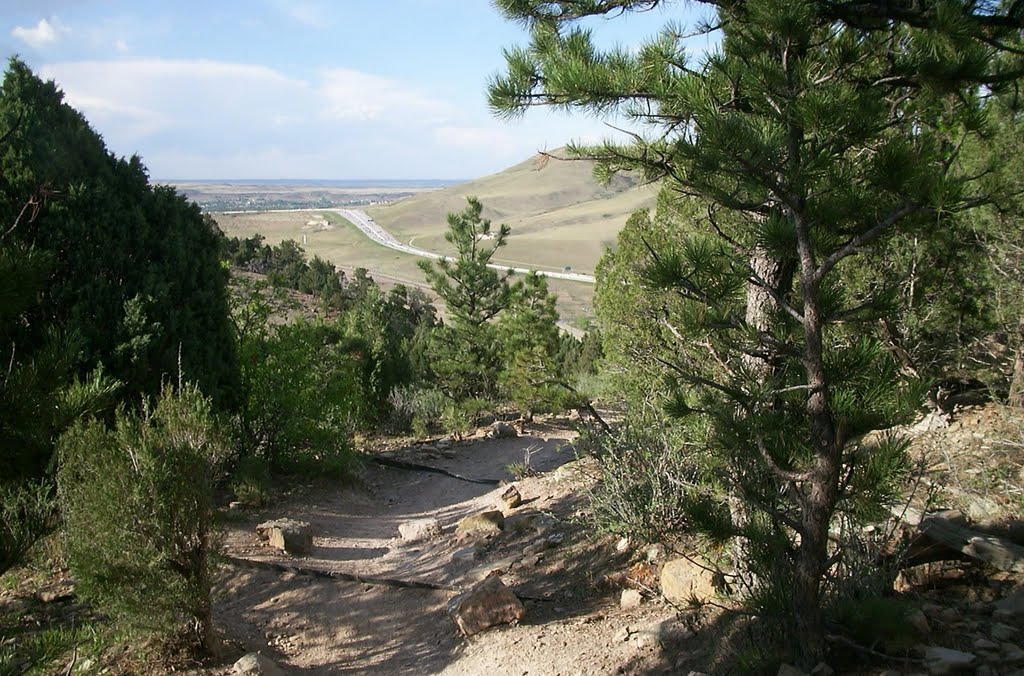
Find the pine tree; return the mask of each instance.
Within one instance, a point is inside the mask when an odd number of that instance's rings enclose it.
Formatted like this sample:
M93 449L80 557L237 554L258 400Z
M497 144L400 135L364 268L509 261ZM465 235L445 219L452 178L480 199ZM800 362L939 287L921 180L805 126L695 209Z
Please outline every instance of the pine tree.
M900 382L892 357L858 325L878 320L879 299L854 297L844 279L847 259L874 251L897 232L932 237L946 226L949 216L984 201L956 161L964 140L983 128L980 83L996 88L1021 76L1020 63L990 58L1017 40L1022 22L1018 6L953 0L915 3L836 3L825 0L713 0L722 46L696 63L684 50L682 29L675 23L637 49L599 50L578 19L674 4L655 0L500 0L496 3L506 16L531 28L530 45L506 50L507 72L489 83L490 104L498 115L513 117L538 104L603 114L615 110L647 127L632 143L569 147L572 154L598 160L601 176L623 169L639 171L646 180L663 180L667 196L698 199L697 233L665 248L650 247L638 282L677 299L674 315L658 317L658 338L668 349L655 355L670 380L667 407L702 431L701 480L690 491L690 526L719 542L733 537L743 544L752 601L764 612L777 610L798 662L812 668L825 652L825 611L844 561L828 541L835 520L877 517L896 490L904 460L903 441L888 436L871 443L858 440L863 433L905 419L914 391Z
M456 400L494 394L500 365L496 336L491 321L508 307L511 297L510 279L512 271L500 272L489 266L496 251L505 244L511 229L504 224L492 232L490 221L482 217L483 205L474 197L469 197L466 210L458 214L449 214L446 240L455 247L457 254L453 259L443 258L435 262L421 261L420 266L425 272L429 284L444 303L449 317L444 327L436 331L431 339L432 367L442 389Z

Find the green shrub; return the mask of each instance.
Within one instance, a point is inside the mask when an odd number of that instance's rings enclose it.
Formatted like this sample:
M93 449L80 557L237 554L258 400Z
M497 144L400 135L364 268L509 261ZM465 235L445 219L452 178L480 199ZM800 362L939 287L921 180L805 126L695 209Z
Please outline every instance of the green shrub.
M351 433L371 417L366 391L373 364L362 341L349 339L339 326L325 322L299 320L289 324L270 327L262 326L256 331L240 336L239 352L243 361L241 371L246 400L235 422L236 440L243 456L256 456L266 459L273 472L345 475L352 467Z
M65 538L70 566L79 583L79 592L128 629L167 640L180 639L207 649L211 646L210 558L216 544L212 527L214 485L228 448L210 412L210 402L190 385L177 394L166 388L155 406L138 415L119 410L113 430L96 421L74 425L58 442L61 464L58 474L58 490L65 523Z
M43 482L28 481L21 485L9 486L0 486L0 574L15 565L36 540L50 530L54 515L51 485Z
M431 429L439 425L446 407L451 404L451 400L439 390L408 386L400 386L392 389L389 399L391 414L387 430L396 434L412 431L416 436L423 437L427 436Z
M253 456L243 456L235 466L231 477L230 488L238 501L249 507L260 507L268 503L271 484L270 466L265 459Z

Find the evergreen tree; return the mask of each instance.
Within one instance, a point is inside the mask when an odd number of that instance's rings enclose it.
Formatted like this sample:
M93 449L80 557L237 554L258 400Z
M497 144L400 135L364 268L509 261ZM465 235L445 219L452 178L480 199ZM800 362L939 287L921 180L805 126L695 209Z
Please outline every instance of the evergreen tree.
M237 382L237 365L233 354L226 292L227 272L220 266L217 234L196 207L167 186L151 186L140 158L114 158L81 114L63 102L63 95L53 82L42 82L21 60L11 59L0 92L0 127L6 138L0 149L0 222L10 225L22 220L10 235L10 241L45 253L51 261L43 294L24 321L33 333L24 340L41 343L44 327L57 326L81 340L72 371L83 376L100 364L124 384L124 395L157 394L164 379L194 380L221 405L229 404Z
M449 214L446 240L455 247L457 254L454 259L443 258L435 262L421 261L420 266L425 272L429 284L444 303L450 320L432 336L430 351L432 357L431 364L441 389L456 399L494 394L500 366L496 334L490 322L508 307L511 297L510 279L511 271L500 273L489 266L497 249L504 245L510 231L508 226L503 224L493 233L489 220L482 218L482 203L470 196L466 210L458 214Z
M752 600L764 612L777 612L798 662L810 668L825 654L825 608L848 569L828 538L835 520L877 517L893 497L904 462L904 443L889 436L874 442L857 441L862 433L906 419L913 389L900 386L895 365L882 345L856 329L856 322L878 319L879 299L854 297L844 276L852 256L873 252L898 232L930 238L947 227L949 215L983 202L956 161L964 140L982 128L979 83L996 87L1020 76L1019 64L991 58L1015 42L1022 23L1017 7L957 0L914 3L835 3L824 0L720 0L703 3L716 7L722 47L695 64L682 45L682 30L674 24L636 50L600 50L577 20L674 4L655 0L498 0L500 10L531 29L531 44L506 51L508 71L490 82L490 104L499 115L516 116L535 104L600 113L616 110L647 126L652 133L624 146L615 143L569 148L573 154L597 159L603 176L620 169L638 170L647 180L664 180L666 194L700 199L699 232L665 248L650 247L639 283L671 292L679 301L675 319L658 318L659 339L673 348L656 356L669 379L667 408L691 422L703 456L689 495L689 525L717 542L736 537L741 544Z
M522 281L513 285L510 304L497 325L498 339L503 365L498 379L508 399L520 407L526 419L532 419L532 413L560 410L570 403L568 395L572 392L559 357L562 344L557 323L556 298L549 292L545 278L531 271Z

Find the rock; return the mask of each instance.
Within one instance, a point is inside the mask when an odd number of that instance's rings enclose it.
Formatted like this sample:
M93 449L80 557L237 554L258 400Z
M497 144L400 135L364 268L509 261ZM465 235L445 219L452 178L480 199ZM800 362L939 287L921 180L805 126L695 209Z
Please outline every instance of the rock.
M894 670L884 670L877 675L880 676L903 676L901 672Z
M642 595L636 590L630 589L626 589L622 591L620 598L620 607L625 610L631 610L639 607L642 602Z
M500 494L500 499L506 509L514 509L518 507L522 504L522 497L515 485L510 485Z
M503 421L497 421L492 423L485 435L488 438L497 439L510 438L514 438L518 436L518 434L514 427Z
M311 527L309 523L286 518L261 523L257 526L256 531L260 539L266 541L272 546L292 555L304 555L312 552L313 542Z
M490 426L494 424L496 420L496 416L492 413L488 412L483 412L477 417L476 422L477 427L485 427Z
M777 676L807 676L806 672L803 671L794 666L787 664L781 664L777 673Z
M284 676L284 672L270 659L259 653L249 653L235 662L232 668L232 674L239 676Z
M1005 643L1002 645L1003 661L1009 663L1014 664L1024 662L1024 649L1017 645L1010 643Z
M532 531L540 530L542 525L538 514L526 514L524 515L516 515L506 518L505 525L511 529L513 533L520 535Z
M715 595L715 591L712 581L711 573L684 558L678 558L667 562L662 569L660 580L662 594L671 602L678 604L689 604L691 600L704 601L712 599Z
M907 617L907 621L919 636L924 637L930 636L931 628L927 618L922 610L918 608L911 612Z
M40 602L46 604L65 602L73 600L74 596L74 586L71 580L64 579L48 585L35 592L34 596Z
M652 563L662 558L664 552L662 546L658 544L655 544L648 548L646 552L646 560Z
M547 540L548 539L542 539L526 546L523 550L523 554L527 556L532 555L538 555L551 548L551 546Z
M819 662L815 667L810 673L810 676L834 676L835 672L829 665L823 662Z
M466 574L467 579L475 581L481 581L491 576L498 575L507 571L518 561L518 557L507 557L499 560L486 563L471 569Z
M512 591L503 584L499 576L491 575L467 591L453 598L448 607L449 614L465 636L471 636L495 625L520 621L525 615L525 608Z
M978 637L973 643L973 648L979 651L993 651L998 650L1000 646L997 642L982 637Z
M977 522L989 520L1000 511L999 505L991 499L976 495L969 495L966 499L967 516L973 521Z
M469 535L474 536L478 535L487 536L494 535L504 529L504 516L501 511L493 510L470 515L461 520L457 526L456 531L456 535L460 537Z
M685 640L693 636L693 632L684 626L673 618L668 618L662 620L656 621L642 628L633 630L632 633L643 636L664 646L670 643Z
M622 553L627 552L630 548L631 544L629 539L623 536L616 544L615 548L617 552Z
M1003 623L997 623L991 627L990 635L995 639L999 641L1008 641L1015 637L1018 631L1013 627Z
M966 673L971 669L978 659L974 654L937 646L927 646L924 651L924 665L930 675L941 676L948 674Z
M543 558L541 554L532 554L524 557L521 561L522 566L527 567L536 567L540 563Z
M437 519L429 518L431 519L420 519L407 522L400 524L398 528L400 535L404 541L414 542L432 539L439 537L442 533L442 527Z
M480 551L474 544L457 550L452 555L452 561L461 563L470 562L475 560L480 556Z
M1007 617L1014 617L1024 615L1024 588L1019 588L1006 597L994 603L995 610L1000 616Z

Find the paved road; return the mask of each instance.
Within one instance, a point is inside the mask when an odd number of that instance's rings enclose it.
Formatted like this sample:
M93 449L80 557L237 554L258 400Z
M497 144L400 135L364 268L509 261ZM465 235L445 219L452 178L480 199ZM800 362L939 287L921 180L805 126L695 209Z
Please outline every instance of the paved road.
M334 209L333 211L343 216L355 225L372 240L383 246L414 255L435 259L445 258L442 255L401 242L375 222L365 211L357 209ZM548 277L591 284L595 284L595 278L590 275L568 272L555 272L536 270L537 274ZM489 267L500 270L506 270L510 269L518 273L529 273L530 269L513 267L490 263Z

